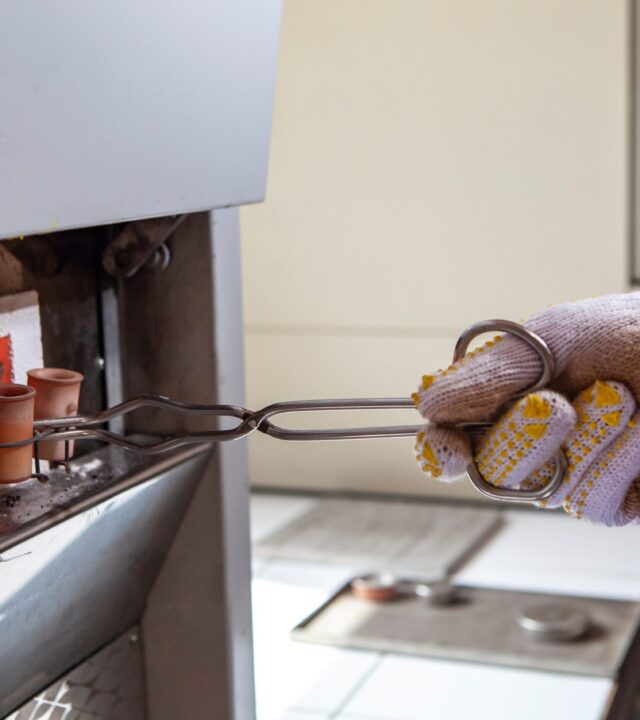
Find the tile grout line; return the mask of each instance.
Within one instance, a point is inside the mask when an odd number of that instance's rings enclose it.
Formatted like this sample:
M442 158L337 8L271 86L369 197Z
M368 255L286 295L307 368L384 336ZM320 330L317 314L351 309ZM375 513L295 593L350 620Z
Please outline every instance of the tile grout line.
M329 720L335 720L344 710L348 704L378 668L381 663L387 654L385 653L380 653L378 658L373 664L355 684L335 710L330 713Z
M251 579L259 579L262 572L270 568L274 563L274 558L258 558L253 555L253 548L252 550L251 559L253 564L253 560L260 560L262 564L261 568L258 572L258 574L254 574L252 565L251 572Z

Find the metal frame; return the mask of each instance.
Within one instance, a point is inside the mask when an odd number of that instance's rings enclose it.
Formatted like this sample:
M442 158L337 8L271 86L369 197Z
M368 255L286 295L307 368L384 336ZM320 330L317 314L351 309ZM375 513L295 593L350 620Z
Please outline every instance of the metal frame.
M52 278L23 273L28 287L38 289L46 320L43 324L44 363L52 367L81 367L86 376L79 417L69 418L69 433L78 432L85 441L77 449L70 476L61 467L50 472L50 483L5 487L4 542L38 538L46 528L59 535L81 515L90 529L118 503L133 480L121 475L122 465L145 465L145 479L158 480L167 498L187 488L181 480L158 477L177 460L172 452L145 459L116 446L100 449L101 469L86 471L91 496L79 498L73 492L94 439L123 437L122 448L145 447L135 436L195 435L211 428L211 420L198 413L160 412L166 401L125 403L128 413L102 413L102 408L126 398L159 392L215 407L229 397L243 399L242 319L239 232L236 209L222 211L189 215L177 230L171 244L171 264L161 272L140 272L129 278L115 281L96 272L108 229L94 228L47 237L45 246L65 261ZM192 720L253 720L254 702L250 594L249 490L246 451L243 441L213 448L200 442L177 454L182 458L198 457L196 469L179 461L176 473L190 473L186 480L193 497L176 514L175 526L159 516L152 532L138 523L139 541L152 549L156 532L167 532L167 544L155 550L157 574L136 605L128 604L127 623L140 622L148 715L130 720L174 720L187 715ZM89 577L73 600L77 607L63 615L84 640L80 650L59 640L63 628L57 620L48 623L47 648L70 650L51 665L51 673L23 690L32 693L113 638L124 626L107 625L97 641L92 623L83 624L88 612L109 611L111 586L90 546L81 544L68 570L86 571ZM21 659L7 643L12 667L22 661L32 670L41 640L33 623L20 625ZM16 572L24 562L41 561L41 554L21 556L0 557L5 592L11 590L5 575ZM44 438L57 433L59 428L36 425L36 436L23 441L37 450ZM125 558L133 558L131 545L114 529L111 544ZM4 621L12 627L14 612L28 618L20 602L10 605ZM63 609L59 597L51 604L50 588L44 588L41 599L47 609ZM23 264L33 239L0 250L19 249ZM152 511L141 490L138 519ZM2 291L13 288L1 266ZM64 344L53 333L58 327L66 328ZM141 577L151 565L146 563L134 569ZM94 587L101 591L96 599L85 600ZM15 513L21 513L23 525L15 529ZM65 551L62 547L58 564L66 568ZM82 427L83 419L95 419L91 427ZM95 427L97 415L106 427Z
M629 48L629 132L628 136L629 148L628 177L629 189L628 193L630 211L629 224L629 279L633 285L640 285L640 177L640 93L637 85L640 80L640 15L637 4L638 0L632 0L629 4L629 32L628 36Z
M187 716L193 720L251 720L255 717L250 592L249 486L245 443L216 446L150 595L141 621L147 692L148 720L172 720ZM172 263L163 273L139 273L122 283L120 290L122 346L126 348L122 370L124 397L159 391L197 403L224 404L228 397L243 400L244 386L239 227L236 209L192 215L181 225L171 243ZM159 435L194 434L211 425L201 414L161 413L154 408L143 408L125 417L125 432L145 431Z

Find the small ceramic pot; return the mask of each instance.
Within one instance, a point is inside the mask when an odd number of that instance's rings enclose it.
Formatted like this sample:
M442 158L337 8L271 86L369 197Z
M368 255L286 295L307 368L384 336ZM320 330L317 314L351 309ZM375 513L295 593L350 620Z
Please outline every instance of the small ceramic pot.
M389 573L375 573L354 578L351 583L351 589L355 597L363 600L375 602L387 602L396 598L399 591L397 578Z
M35 403L35 419L59 418L77 415L81 382L85 377L81 374L71 370L55 368L30 369L27 373L28 383L36 392ZM64 441L51 441L43 440L39 445L38 451L40 459L54 461L65 461ZM71 440L68 454L72 456L74 447Z
M28 439L33 436L34 405L35 391L30 386L14 384L0 384L0 442L15 442ZM20 482L29 478L31 474L33 448L31 443L21 447L13 448L0 448L0 483L13 483Z

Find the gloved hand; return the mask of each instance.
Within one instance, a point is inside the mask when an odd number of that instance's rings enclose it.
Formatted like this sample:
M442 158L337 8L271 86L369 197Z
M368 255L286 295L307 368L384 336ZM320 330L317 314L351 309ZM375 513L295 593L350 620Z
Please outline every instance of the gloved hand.
M570 465L561 488L542 504L548 507L561 506L575 516L610 525L626 524L640 519L640 449L640 303L640 292L608 296L560 305L537 313L524 325L546 341L556 360L556 377L549 388L526 396L504 412L510 400L537 380L542 370L540 357L525 342L509 335L495 338L445 370L423 377L420 389L412 396L421 414L430 422L417 436L416 451L419 464L428 475L445 481L462 475L473 454L484 478L496 486L533 488L547 481L552 472L552 457L562 446ZM472 450L470 439L461 431L446 425L461 422L496 422Z

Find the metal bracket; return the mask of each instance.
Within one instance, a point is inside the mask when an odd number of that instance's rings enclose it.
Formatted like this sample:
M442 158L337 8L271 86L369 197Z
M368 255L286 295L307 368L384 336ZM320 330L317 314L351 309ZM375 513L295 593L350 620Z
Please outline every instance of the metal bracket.
M31 236L28 242L21 240L8 240L3 242L3 246L15 257L30 274L37 278L44 279L49 279L59 275L63 262L58 251L52 243L51 237L43 236Z
M169 263L170 255L165 244L185 219L186 215L147 219L129 223L122 229L105 249L102 256L102 264L106 272L114 277L121 279L129 278L136 274L139 270L151 263L150 268L157 270L164 270Z

